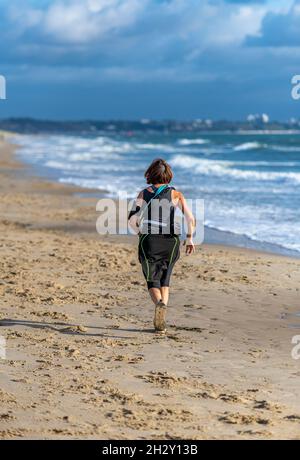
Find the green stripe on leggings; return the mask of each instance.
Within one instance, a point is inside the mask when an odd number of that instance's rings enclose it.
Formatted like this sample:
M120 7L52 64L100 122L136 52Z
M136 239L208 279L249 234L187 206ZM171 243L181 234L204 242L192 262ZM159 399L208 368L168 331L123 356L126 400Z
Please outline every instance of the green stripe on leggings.
M148 235L147 233L141 241L140 244L141 244L141 248L143 252L145 260L146 260L147 268L147 272L146 281L149 281L149 276L150 272L149 263L146 257L145 252L143 247L143 243L146 238Z
M175 239L175 244L172 251L170 259L170 266L172 263L173 257L176 246L179 241L179 240L178 238L174 236L173 238Z

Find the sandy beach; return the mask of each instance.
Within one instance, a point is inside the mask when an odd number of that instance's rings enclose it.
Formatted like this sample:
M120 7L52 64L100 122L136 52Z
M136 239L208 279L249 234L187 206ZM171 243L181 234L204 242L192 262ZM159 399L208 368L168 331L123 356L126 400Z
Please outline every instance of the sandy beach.
M202 245L192 257L182 256L175 269L168 318L168 330L165 336L154 334L152 329L153 309L147 294L137 257L136 240L132 237L100 237L95 230L97 199L82 189L48 182L32 175L30 168L20 163L14 155L15 148L2 139L0 143L0 244L1 248L0 271L1 310L0 315L0 335L6 339L6 359L0 359L0 439L300 439L300 401L299 394L300 360L291 359L292 337L300 333L300 322L295 315L299 310L300 260L250 250L210 245Z

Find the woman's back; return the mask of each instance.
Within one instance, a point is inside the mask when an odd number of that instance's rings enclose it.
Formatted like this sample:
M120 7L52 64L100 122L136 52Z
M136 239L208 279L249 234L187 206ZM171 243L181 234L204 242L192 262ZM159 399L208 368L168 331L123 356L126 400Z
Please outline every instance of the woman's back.
M141 210L141 225L140 230L142 234L157 234L172 235L180 233L180 229L175 221L175 206L173 198L173 192L175 188L165 184L159 187L153 185L143 190L142 195L143 202Z

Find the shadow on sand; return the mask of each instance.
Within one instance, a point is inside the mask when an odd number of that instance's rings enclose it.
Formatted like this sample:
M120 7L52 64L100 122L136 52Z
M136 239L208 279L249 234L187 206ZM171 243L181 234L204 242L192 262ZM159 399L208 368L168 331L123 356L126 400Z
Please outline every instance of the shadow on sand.
M76 324L57 322L50 323L46 322L42 322L26 320L8 319L4 319L0 321L0 327L23 326L31 328L40 329L47 329L64 334L73 335L83 336L88 337L98 337L120 339L131 339L131 336L121 336L103 333L92 333L84 332L79 329L81 327ZM136 333L152 333L155 332L151 329L125 328L113 327L99 327L87 325L83 327L89 329L96 329L106 331L110 331L114 330L118 331Z

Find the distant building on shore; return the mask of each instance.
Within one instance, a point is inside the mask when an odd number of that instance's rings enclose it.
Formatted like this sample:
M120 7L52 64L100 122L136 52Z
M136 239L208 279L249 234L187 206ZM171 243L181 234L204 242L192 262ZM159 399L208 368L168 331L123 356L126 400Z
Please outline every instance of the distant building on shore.
M264 114L249 114L247 117L247 121L250 123L260 123L265 124L269 123L269 117L267 114L263 113Z

